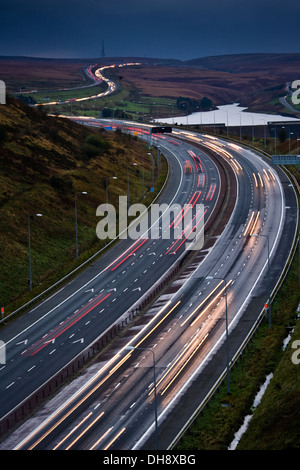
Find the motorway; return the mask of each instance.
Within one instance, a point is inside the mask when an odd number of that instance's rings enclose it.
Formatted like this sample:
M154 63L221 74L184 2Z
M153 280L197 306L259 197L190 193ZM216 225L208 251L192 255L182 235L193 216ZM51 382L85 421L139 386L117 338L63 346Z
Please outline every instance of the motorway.
M206 227L229 180L224 177L213 155L218 154L232 185L227 202L230 211L224 224L214 230L220 218L209 228L205 245L142 317L114 345L97 363L88 379L76 387L75 391L51 410L25 434L21 427L1 448L66 449L167 449L226 369L226 318L228 322L230 359L234 356L258 317L269 294L267 287L268 271L267 241L270 249L270 289L274 288L287 261L294 240L298 215L297 202L293 188L283 172L271 166L259 155L242 147L211 137L174 130L172 136L156 136L153 140L154 145L158 144L170 162L170 181L163 194L163 202L183 204L197 201L204 204ZM2 336L7 346L7 363L1 370L1 413L3 417L94 340L143 296L184 253L185 245L177 240L164 239L161 232L158 238L150 238L148 232L135 241L123 240L64 288L20 319L4 328Z
M79 353L82 347L86 347L109 328L116 320L130 309L174 263L184 250L184 244L179 243L170 251L173 241L167 238L150 239L146 233L137 240L124 240L94 263L78 277L17 321L2 329L1 336L6 345L6 365L1 368L1 396L0 401L1 417L7 414ZM204 198L211 185L211 178L218 182L218 171L207 156L204 156L203 188L199 188L198 174L185 175L179 156L185 161L188 156L187 149L191 146L184 146L176 156L172 151L173 144L169 144L169 156L172 161L172 182L164 192L164 201L173 204L177 203L183 206L185 202ZM214 206L217 196L217 190L206 206L206 218Z
M103 73L106 69L128 66L133 66L140 65L140 63L125 63L123 64L115 64L101 67L96 69L93 74L92 69L96 67L96 65L92 66L88 66L85 70L86 74L90 78L95 82L91 85L84 86L80 87L76 87L69 89L64 89L67 91L78 89L87 88L101 84L102 82L106 83L107 87L106 91L89 96L81 98L70 98L63 101L55 101L43 103L38 103L33 106L52 106L65 104L69 104L73 102L80 102L85 101L102 98L111 94L115 92L117 88L116 83L109 79L104 76ZM62 89L58 91L64 91Z

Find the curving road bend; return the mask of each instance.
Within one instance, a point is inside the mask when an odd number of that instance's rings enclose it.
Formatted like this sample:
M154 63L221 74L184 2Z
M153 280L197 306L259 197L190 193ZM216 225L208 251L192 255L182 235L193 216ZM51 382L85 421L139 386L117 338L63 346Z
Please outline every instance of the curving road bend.
M225 227L217 233L212 232L204 247L191 263L126 335L118 340L112 352L98 363L86 383L73 384L77 391L59 405L55 412L35 426L34 431L14 442L15 448L73 449L168 449L184 429L187 420L197 411L221 376L226 372L227 345L230 359L236 354L258 318L268 297L267 281L268 273L267 240L270 248L270 289L274 288L286 263L294 240L298 216L297 201L291 184L280 169L272 168L259 154L216 138L181 132L171 137L156 137L160 145L177 154L173 168L180 184L176 197L183 194L190 200L199 184L203 185L203 177L196 170L184 177L184 170L187 160L194 166L194 155L201 155L201 164L205 176L202 202L211 209L216 204L218 187L220 195L220 175L211 157L217 153L220 159L227 162L235 173L237 196L231 215ZM137 266L127 259L119 267L119 277L110 277L103 296L108 295L109 288L115 283L119 286L125 274L134 286ZM178 255L163 243L160 248L151 246L146 259L152 258L152 249L166 269L168 259ZM33 342L35 350L27 347L27 351L37 351L31 358L50 350L49 344ZM140 254L144 272L148 239L135 254ZM109 298L95 297L96 308L102 307L99 302L109 302ZM151 285L154 273L162 274L157 263L149 278ZM228 319L229 341L226 341L226 310ZM126 300L122 283L122 294L117 305ZM134 276L130 278L130 269L134 270ZM110 316L113 311L105 306ZM132 302L133 288L129 296ZM156 429L155 416L159 425ZM145 276L142 281L147 285Z
M19 319L2 329L2 338L6 345L6 365L0 369L1 385L0 407L2 420L32 394L79 354L81 350L94 343L96 339L107 331L120 317L131 309L164 275L185 252L185 244L159 235L153 238L145 231L137 240L123 239L117 245L68 284ZM170 183L164 191L164 202L170 204L178 204L183 207L185 203L191 202L194 212L197 206L195 202L204 200L211 186L212 178L217 187L219 180L218 169L207 156L203 154L203 168L201 186L199 182L198 173L184 174L184 164L189 156L186 150L192 147L184 143L174 149L173 143L165 142L165 148L171 163ZM218 188L205 204L205 219L207 220L216 203L218 196ZM149 232L154 224L149 225Z

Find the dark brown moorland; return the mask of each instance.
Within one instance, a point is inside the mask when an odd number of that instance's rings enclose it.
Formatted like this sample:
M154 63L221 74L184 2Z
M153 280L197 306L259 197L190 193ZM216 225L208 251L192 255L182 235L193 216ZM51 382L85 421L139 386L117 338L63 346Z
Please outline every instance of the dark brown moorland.
M142 64L138 67L125 67L114 72L114 79L130 85L144 96L177 98L181 96L199 100L205 96L213 101L213 105L229 104L234 102L238 102L254 111L275 112L281 112L285 110L277 98L285 95L285 87L286 83L300 78L300 53L284 54L248 54L207 57L188 61L153 59L128 58L82 59L49 59L10 57L0 57L0 78L5 81L8 92L18 92L21 86L25 86L30 89L46 90L65 87L80 86L87 83L82 72L84 65L96 64L100 65L137 61Z

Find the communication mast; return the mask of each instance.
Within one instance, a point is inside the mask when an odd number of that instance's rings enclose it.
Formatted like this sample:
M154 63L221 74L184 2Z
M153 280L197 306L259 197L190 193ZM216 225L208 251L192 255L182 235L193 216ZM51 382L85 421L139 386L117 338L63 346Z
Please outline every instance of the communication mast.
M101 57L103 57L101 58L105 57L105 53L104 42L102 39Z

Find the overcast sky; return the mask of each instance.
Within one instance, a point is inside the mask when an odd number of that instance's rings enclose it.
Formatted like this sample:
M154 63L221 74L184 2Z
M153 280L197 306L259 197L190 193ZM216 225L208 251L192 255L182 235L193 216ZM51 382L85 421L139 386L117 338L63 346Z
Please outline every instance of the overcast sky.
M102 56L102 40L106 57L139 57L174 58L185 60L213 55L261 52L300 52L299 28L300 8L300 0L125 0L0 0L0 55L20 55L40 57L69 58L97 58Z

